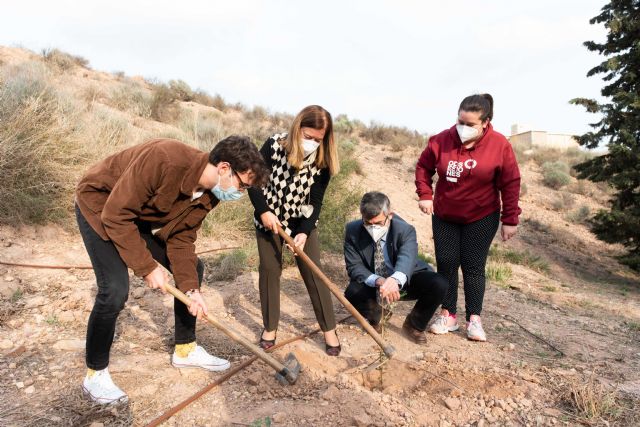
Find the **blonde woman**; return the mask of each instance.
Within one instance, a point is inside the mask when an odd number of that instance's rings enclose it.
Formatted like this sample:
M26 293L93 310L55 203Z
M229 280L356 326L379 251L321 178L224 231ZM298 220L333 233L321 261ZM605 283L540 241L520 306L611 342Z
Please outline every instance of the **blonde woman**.
M277 234L277 225L281 226L316 264L320 266L320 252L317 226L324 195L331 177L339 172L339 164L336 144L334 140L332 118L329 112L316 104L304 108L295 118L289 133L277 134L269 138L260 150L268 167L271 171L267 185L262 189L250 189L249 194L255 210L254 217L260 262L259 271L259 288L264 329L260 338L260 346L265 349L272 347L275 343L280 314L280 280L282 269L282 255L283 241ZM339 356L341 349L335 330L336 325L330 292L303 262L296 258L297 265L309 294L316 317L325 337L326 353L331 356Z

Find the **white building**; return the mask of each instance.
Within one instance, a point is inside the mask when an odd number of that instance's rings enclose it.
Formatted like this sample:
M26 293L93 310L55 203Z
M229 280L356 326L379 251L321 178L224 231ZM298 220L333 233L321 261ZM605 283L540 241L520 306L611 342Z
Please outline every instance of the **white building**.
M511 135L508 139L512 144L515 143L529 145L532 147L537 147L556 148L565 150L569 148L575 148L579 147L576 137L574 135L555 133L551 133L544 131L532 130L531 126L522 124L513 124L511 128Z

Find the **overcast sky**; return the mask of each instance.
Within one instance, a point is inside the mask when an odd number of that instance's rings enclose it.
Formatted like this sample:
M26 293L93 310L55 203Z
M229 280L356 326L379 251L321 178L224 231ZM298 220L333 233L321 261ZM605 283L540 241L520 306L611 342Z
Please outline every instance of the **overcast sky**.
M528 123L536 129L576 134L585 132L595 117L568 103L573 97L597 97L603 82L599 77L586 78L587 71L604 59L581 45L586 40L604 41L605 28L588 23L607 2L593 0L479 1L303 1L182 0L126 1L16 0L4 3L0 12L0 44L37 50L54 47L89 59L92 68L166 80L183 79L193 87L220 94L227 100L292 113L309 104L321 104L335 115L344 113L367 122L371 120L410 127L423 132L436 132L453 125L461 98L471 93L490 92L496 100L494 125L499 132L509 135L511 123Z

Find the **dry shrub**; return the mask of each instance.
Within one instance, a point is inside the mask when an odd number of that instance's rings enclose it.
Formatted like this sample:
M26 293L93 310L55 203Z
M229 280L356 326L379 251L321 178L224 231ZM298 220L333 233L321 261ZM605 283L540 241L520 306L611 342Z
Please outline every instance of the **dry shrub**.
M544 185L557 190L562 187L567 185L571 182L571 178L568 174L569 170L569 166L565 162L559 161L554 161L552 162L545 162L542 167L543 181Z
M123 426L129 426L133 424L133 415L129 404L109 405L102 405L92 402L82 394L80 386L71 388L41 404L35 405L30 402L23 404L15 404L15 400L6 399L0 406L0 412L6 425L38 427L61 426L89 426L95 423L116 427Z
M175 121L180 115L180 109L177 103L178 99L175 92L165 84L159 84L154 86L153 94L150 106L151 117L158 121L168 123Z
M78 66L84 68L89 68L89 61L81 56L75 56L64 52L56 48L52 49L42 49L42 57L45 63L58 71L64 72L69 70L75 66Z
M174 94L176 100L187 102L194 101L195 97L195 93L187 83L182 80L169 80L169 88Z
M553 209L557 211L565 211L571 208L575 202L575 197L570 193L565 191L561 191L555 199L553 200L552 205Z
M70 208L69 196L73 186L74 167L83 160L84 154L74 135L78 111L73 103L54 90L49 83L50 76L41 64L31 62L4 69L0 77L0 165L0 222L17 223L43 222L49 220L59 220L67 215Z
M221 281L234 279L245 271L248 267L248 255L246 249L236 249L229 252L217 256L210 264L211 276L214 280Z
M200 104L215 108L218 110L223 112L227 110L227 105L223 97L218 94L214 96L209 95L206 91L201 90L197 90L194 95L194 101Z
M390 126L382 125L373 121L369 126L360 130L360 136L374 144L389 144L394 151L399 151L408 147L423 147L425 144L425 137L418 132L410 130L404 127Z
M107 104L119 110L133 114L140 117L147 118L151 117L152 113L152 104L154 97L145 89L135 82L128 81L111 92Z
M614 390L609 389L597 380L593 374L587 379L572 379L565 383L561 382L558 386L558 390L562 402L568 410L571 417L576 421L585 425L634 425L640 417L634 407L634 402L627 399Z
M566 220L573 223L582 224L586 224L589 219L591 215L591 209L586 205L582 205L573 212L566 215Z

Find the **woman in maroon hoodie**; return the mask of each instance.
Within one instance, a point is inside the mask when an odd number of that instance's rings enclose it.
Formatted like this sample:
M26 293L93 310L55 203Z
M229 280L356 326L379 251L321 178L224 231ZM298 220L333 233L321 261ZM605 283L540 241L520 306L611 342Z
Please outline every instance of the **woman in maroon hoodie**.
M479 341L487 341L480 318L485 288L485 266L489 248L501 221L501 235L503 242L517 234L518 215L522 212L518 205L520 185L520 173L511 145L503 135L493 130L491 123L493 116L493 98L488 94L467 96L460 105L456 125L430 138L427 146L421 155L416 168L416 187L421 211L433 215L432 223L438 272L448 278L449 288L442 305L442 309L429 331L441 335L458 329L456 316L457 306L458 267L462 268L464 287L468 339ZM438 177L434 194L432 187L433 176L437 171Z

